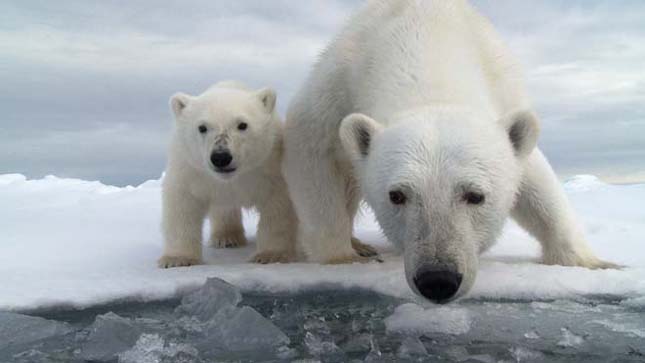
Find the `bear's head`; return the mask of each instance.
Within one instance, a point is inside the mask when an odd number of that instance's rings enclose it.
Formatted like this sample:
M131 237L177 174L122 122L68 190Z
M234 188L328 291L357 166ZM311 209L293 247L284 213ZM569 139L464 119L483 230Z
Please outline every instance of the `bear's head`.
M478 255L491 245L499 235L514 204L521 180L523 162L536 146L539 129L539 123L533 113L525 111L514 113L498 121L485 119L471 112L455 109L423 109L400 116L387 128L365 115L353 114L343 120L340 129L341 143L353 164L367 203L371 206L382 229L389 240L403 252L407 282L415 292L435 302L444 303L464 295L473 285L478 267Z
M233 86L225 84L214 86L200 96L192 96L181 93L174 95L170 102L177 122L175 139L185 158L193 167L204 171L221 181L229 181L246 172L261 166L272 153L280 130L280 121L275 111L276 93L272 90L267 88L255 91L247 89L239 85Z

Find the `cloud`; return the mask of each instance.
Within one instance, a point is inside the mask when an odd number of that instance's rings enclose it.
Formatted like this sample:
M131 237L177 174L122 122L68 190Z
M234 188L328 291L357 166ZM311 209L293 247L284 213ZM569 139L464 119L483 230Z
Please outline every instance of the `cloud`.
M64 2L9 2L0 15L0 80L0 104L3 110L0 137L0 173L18 171L37 178L48 173L108 181L119 184L134 183L160 175L165 158L165 147L172 125L167 98L176 91L198 93L220 79L239 79L255 87L272 86L279 91L279 109L283 112L321 50L362 0L315 0L299 2L289 0L199 1L165 1L162 6L151 0L124 3L72 0ZM626 173L644 170L645 130L645 73L641 72L645 51L644 3L639 1L574 1L548 0L528 3L511 0L473 0L474 4L491 20L524 66L530 94L544 123L541 145L561 173L620 171Z

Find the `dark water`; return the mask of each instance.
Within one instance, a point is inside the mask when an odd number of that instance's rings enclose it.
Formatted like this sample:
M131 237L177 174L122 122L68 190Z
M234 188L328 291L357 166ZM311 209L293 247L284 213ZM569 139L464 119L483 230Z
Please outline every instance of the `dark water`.
M211 342L204 338L199 324L192 319L178 316L174 309L180 304L179 300L144 304L127 303L77 311L42 312L36 315L52 320L68 323L71 331L64 335L0 349L0 362L85 362L90 328L98 315L112 312L125 319L135 337L147 333L153 344L167 347L172 353L143 354L137 361L144 363L150 362L293 361L305 359L328 362L364 361L381 362L645 362L645 309L622 307L619 301L602 296L580 302L462 301L447 308L456 309L469 317L468 330L462 334L451 334L439 328L421 335L387 331L384 319L391 315L398 306L407 302L365 291L323 289L286 296L244 295L240 305L250 306L277 326L289 339L291 343L276 350L231 352L211 348ZM112 341L104 343L132 347L133 341ZM117 356L96 361L118 362Z

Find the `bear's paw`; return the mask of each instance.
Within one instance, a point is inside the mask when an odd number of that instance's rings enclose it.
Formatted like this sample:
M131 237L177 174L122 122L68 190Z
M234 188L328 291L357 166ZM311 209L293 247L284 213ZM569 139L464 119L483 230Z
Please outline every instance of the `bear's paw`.
M158 266L163 269L181 267L185 267L202 264L202 262L200 258L189 257L181 256L162 256L158 261Z
M278 251L271 250L267 251L262 251L255 254L250 260L250 262L260 264L288 263L295 261L295 257L294 253L287 251Z
M242 247L247 245L247 240L245 236L243 231L235 231L233 232L224 232L214 233L210 240L210 245L215 248L221 248L219 249L228 248L237 248Z

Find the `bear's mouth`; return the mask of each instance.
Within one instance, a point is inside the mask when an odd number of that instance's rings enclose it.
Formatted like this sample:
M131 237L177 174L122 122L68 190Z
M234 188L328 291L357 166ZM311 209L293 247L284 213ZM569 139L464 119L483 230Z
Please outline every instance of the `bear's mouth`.
M237 169L233 167L225 167L223 168L215 168L215 170L217 173L224 174L230 174L236 171Z

